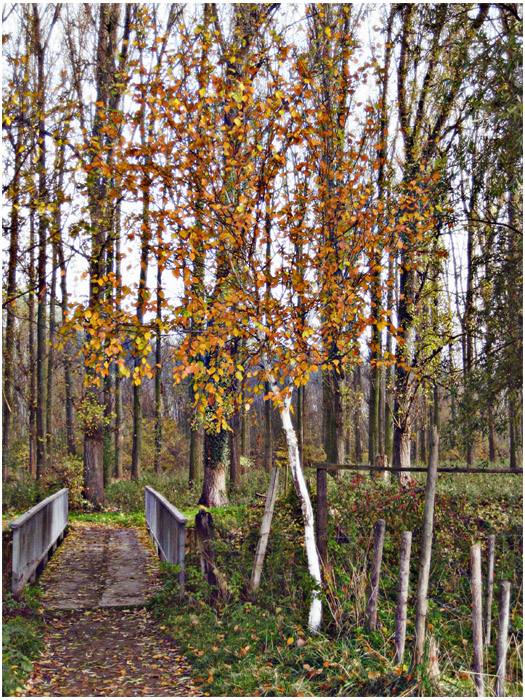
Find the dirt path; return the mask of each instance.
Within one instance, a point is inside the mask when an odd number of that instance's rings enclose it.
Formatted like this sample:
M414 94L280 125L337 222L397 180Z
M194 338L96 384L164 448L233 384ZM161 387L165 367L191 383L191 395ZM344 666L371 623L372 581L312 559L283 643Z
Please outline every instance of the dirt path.
M76 523L48 565L40 580L43 593L43 605L48 625L43 655L35 665L33 673L24 690L25 696L106 696L144 697L149 696L198 696L203 694L191 682L191 671L170 639L164 635L143 605L158 585L158 562L145 528L121 528L112 526Z

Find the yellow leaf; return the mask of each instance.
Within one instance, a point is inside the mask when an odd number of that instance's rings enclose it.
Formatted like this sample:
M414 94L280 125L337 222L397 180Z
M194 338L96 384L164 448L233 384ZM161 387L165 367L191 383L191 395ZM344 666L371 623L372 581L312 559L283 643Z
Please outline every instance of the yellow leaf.
M295 638L292 637L288 638L287 643L288 646L292 645L294 643L294 639Z
M330 38L331 38L332 34L330 27L326 27L325 30L324 29L326 35Z

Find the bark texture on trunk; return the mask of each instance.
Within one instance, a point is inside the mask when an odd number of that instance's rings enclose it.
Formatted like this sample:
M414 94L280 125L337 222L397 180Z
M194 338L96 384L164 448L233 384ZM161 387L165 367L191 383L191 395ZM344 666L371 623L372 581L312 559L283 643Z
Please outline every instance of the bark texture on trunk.
M205 433L204 440L204 477L202 494L199 500L199 504L209 508L223 506L227 504L226 484L226 474L228 431L221 430L217 433Z
M264 467L266 472L270 473L272 468L273 460L273 441L272 418L272 401L270 399L264 402ZM269 384L266 381L265 386L265 393L268 394L270 390Z
M411 465L411 436L410 429L402 426L394 425L393 457L393 467L403 469L401 470L410 469ZM410 474L405 471L399 471L398 478L401 486L406 486L410 478Z
M96 506L102 506L105 501L103 482L103 438L102 431L99 430L92 434L85 432L84 441L84 495L90 502Z
M115 450L114 473L116 479L119 480L123 478L123 454L122 447L123 443L122 426L122 416L123 412L122 401L122 391L121 387L122 381L119 369L116 366L115 371Z
M232 431L229 436L230 450L230 488L239 483L241 470L240 463L241 450L240 445L240 439L241 423L238 408L231 418L230 425Z
M131 473L132 479L139 480L141 471L141 463L143 436L142 411L142 385L134 385L133 390L133 434L132 457Z
M199 477L203 470L204 438L204 431L202 425L200 424L191 428L190 437L189 473L189 484L190 488L198 481Z

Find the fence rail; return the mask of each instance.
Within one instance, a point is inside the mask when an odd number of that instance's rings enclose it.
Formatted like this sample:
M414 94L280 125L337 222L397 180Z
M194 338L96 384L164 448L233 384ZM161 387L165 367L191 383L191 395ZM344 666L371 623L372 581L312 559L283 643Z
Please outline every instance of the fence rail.
M29 580L36 580L38 566L45 566L50 556L56 548L58 541L62 539L68 520L68 489L64 488L45 499L12 522L9 527L13 530L12 569L12 591L15 597L19 596L25 583Z
M188 520L181 512L161 495L150 487L145 486L145 505L146 523L153 541L158 551L161 560L174 564L180 565L179 582L183 588L185 583L184 562L186 539L185 527Z
M318 462L308 462L306 466L315 469L320 469L329 471L338 470L363 471L394 472L402 472L406 473L417 472L428 472L427 466L405 468L405 469L388 466L380 466L364 464L341 464ZM437 471L440 473L471 473L504 474L508 473L523 474L523 469L497 468L478 468L456 467L438 467Z

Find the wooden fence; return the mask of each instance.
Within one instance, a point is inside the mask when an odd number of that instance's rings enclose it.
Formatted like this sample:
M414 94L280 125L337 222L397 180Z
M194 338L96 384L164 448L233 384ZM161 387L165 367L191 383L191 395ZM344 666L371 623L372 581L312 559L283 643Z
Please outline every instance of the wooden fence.
M425 621L427 610L427 594L432 542L433 518L437 473L476 473L505 474L509 473L524 474L522 469L494 468L480 469L437 467L438 437L436 429L432 436L429 466L403 469L379 465L354 465L313 462L308 465L317 470L317 544L322 564L327 564L328 545L327 532L327 470L347 470L379 472L427 472L421 558L420 562L416 611L416 629L412 664L419 664L422 658L425 635ZM491 640L491 609L493 590L494 564L494 535L488 538L488 565L485 628L483 636L482 611L482 588L479 544L471 547L471 584L473 603L473 666L477 697L484 696L483 645L489 647ZM396 652L395 662L402 665L405 645L408 583L412 532L403 532L401 542L395 639ZM504 696L505 671L508 642L508 626L510 599L510 583L503 581L500 585L495 695ZM377 604L385 528L385 520L378 520L375 529L373 560L367 610L367 626L373 630L377 623Z

